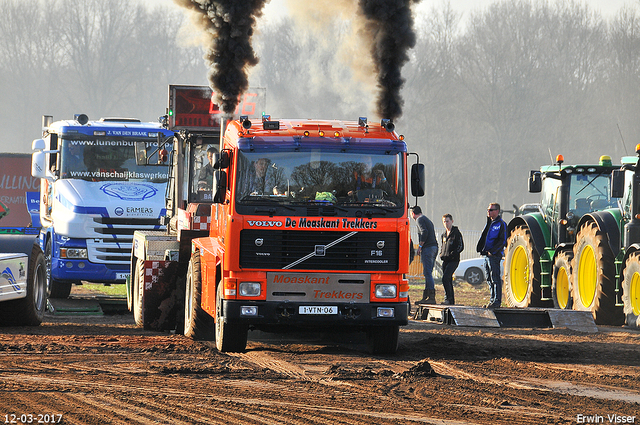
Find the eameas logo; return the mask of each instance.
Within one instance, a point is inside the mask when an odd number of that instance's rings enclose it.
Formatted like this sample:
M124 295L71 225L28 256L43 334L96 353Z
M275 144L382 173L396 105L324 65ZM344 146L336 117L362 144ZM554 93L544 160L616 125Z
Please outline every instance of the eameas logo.
M247 222L249 226L254 227L282 227L283 223L280 221L276 221L266 220L260 221L248 220Z

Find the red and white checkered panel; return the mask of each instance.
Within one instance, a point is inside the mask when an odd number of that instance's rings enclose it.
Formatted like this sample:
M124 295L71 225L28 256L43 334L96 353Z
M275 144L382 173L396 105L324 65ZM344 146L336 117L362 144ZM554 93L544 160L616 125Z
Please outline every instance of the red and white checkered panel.
M191 217L193 218L192 230L195 230L206 231L210 230L211 222L211 216L195 216Z
M158 282L158 276L160 272L165 266L166 261L145 261L145 271L144 280L145 290L150 290L154 284Z

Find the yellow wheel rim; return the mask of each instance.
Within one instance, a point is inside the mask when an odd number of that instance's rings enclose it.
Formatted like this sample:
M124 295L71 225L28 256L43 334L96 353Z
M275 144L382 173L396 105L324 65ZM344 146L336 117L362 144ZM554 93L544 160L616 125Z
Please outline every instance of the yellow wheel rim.
M528 257L525 249L521 246L517 246L511 258L510 271L511 290L515 301L522 302L527 295L529 283L529 268Z
M580 256L579 267L578 280L579 300L586 309L591 306L595 298L597 278L597 271L595 255L592 246L585 246Z
M630 287L630 302L634 316L640 316L640 274L636 272L632 277Z
M567 308L569 297L569 283L568 274L565 268L561 267L558 271L556 279L556 296L559 307L563 309Z

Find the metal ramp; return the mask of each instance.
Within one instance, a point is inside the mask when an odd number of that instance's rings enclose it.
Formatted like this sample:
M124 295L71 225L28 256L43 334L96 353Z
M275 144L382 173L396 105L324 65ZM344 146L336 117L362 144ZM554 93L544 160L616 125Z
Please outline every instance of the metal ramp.
M102 296L84 296L83 297L71 296L67 299L47 299L47 309L49 313L58 316L101 316L107 314L117 314L128 313L126 298L109 296Z
M594 333L598 331L590 311L585 311L533 308L520 309L516 308L507 308L487 309L479 307L421 304L416 306L416 311L414 315L414 320L424 320L430 322L451 325L477 327L515 327L538 328L565 328L585 332Z

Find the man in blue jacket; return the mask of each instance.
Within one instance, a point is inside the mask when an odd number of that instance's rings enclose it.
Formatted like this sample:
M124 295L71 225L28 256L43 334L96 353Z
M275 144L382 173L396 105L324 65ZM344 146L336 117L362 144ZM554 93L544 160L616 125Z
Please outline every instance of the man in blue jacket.
M497 203L491 203L487 210L487 222L477 246L477 251L481 253L484 257L484 265L487 276L487 281L491 290L491 297L489 303L485 308L497 308L501 306L502 298L502 289L501 262L506 244L507 232L507 225L500 215L500 205Z

